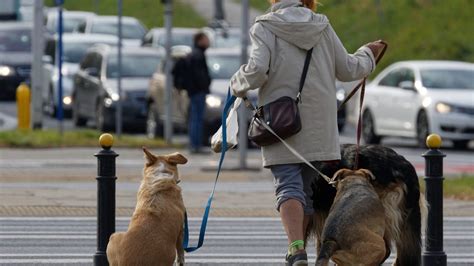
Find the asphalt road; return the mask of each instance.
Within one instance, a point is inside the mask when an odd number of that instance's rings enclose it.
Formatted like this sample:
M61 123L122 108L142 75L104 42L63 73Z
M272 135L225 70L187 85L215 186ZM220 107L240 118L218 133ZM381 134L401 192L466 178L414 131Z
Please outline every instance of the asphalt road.
M92 255L96 252L95 217L78 217L76 218L0 218L0 265L44 265L49 264L74 265L92 265ZM286 242L281 224L278 218L229 218L212 218L209 222L206 240L203 247L196 252L185 255L187 265L283 265ZM448 265L474 265L474 217L447 217L444 221L444 249L448 256ZM190 225L191 243L196 243L200 223L199 219L191 218ZM128 218L117 218L117 231L125 231L129 222ZM314 244L308 247L310 261L314 262L315 258ZM393 253L385 265L394 262Z
M0 265L41 265L48 264L77 265L92 265L92 255L96 252L95 218L91 217L59 218L26 218L0 218ZM281 224L278 218L210 218L205 244L199 251L185 255L187 265L283 265L286 242ZM448 265L474 265L474 231L474 217L449 217L444 220L445 242L444 249L448 256ZM200 220L191 217L190 226L191 242L195 244L198 236ZM128 225L129 218L117 218L117 231L125 231ZM310 261L315 261L314 244L308 247ZM392 263L394 259L394 253L386 263Z

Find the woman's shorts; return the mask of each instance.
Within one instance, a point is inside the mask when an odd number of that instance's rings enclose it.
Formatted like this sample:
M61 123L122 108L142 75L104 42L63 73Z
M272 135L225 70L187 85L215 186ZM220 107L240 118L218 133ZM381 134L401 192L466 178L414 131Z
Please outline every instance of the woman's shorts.
M315 171L305 164L300 163L298 164L287 164L270 166L274 178L276 201L276 207L279 212L281 204L290 199L295 199L302 203L305 215L310 215L314 214L313 201L313 188L312 184L317 180L318 175ZM321 166L321 162L311 162L318 170Z

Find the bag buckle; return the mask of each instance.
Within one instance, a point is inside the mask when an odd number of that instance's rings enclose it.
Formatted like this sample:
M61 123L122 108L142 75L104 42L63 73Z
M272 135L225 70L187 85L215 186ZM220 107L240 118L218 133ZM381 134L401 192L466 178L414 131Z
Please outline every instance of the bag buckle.
M301 103L302 102L301 97L301 93L300 91L297 95L296 99L296 103Z

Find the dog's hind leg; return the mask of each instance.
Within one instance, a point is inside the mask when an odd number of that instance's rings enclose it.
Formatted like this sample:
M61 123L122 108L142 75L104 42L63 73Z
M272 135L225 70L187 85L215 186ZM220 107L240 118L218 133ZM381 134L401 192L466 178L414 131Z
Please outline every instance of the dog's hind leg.
M177 256L177 265L182 266L184 266L185 262L184 250L183 245L183 231L182 229L178 237L178 239L176 244Z
M335 241L331 240L326 240L322 243L321 248L316 261L316 266L325 266L329 265L329 261L333 254L339 249L339 245Z

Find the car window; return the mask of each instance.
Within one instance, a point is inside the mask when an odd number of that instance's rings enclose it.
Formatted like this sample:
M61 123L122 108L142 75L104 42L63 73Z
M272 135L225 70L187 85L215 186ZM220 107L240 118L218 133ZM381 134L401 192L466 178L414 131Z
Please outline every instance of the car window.
M145 55L133 55L122 55L122 62L121 77L151 77L156 70L161 60L161 56ZM106 74L108 78L116 78L119 76L117 54L113 55L110 55L107 60L107 72Z
M230 79L235 72L240 68L240 57L237 55L211 55L207 57L207 62L209 70L210 75L212 79Z
M23 29L3 29L0 33L0 52L27 52L31 51L31 30Z
M422 69L420 72L423 86L427 88L436 89L474 89L474 70L466 69Z
M192 47L193 45L193 38L194 34L193 32L185 33L177 33L173 32L172 35L172 46L180 45L184 45ZM158 41L158 45L163 46L163 48L166 44L166 34L162 32L159 36Z
M118 22L106 22L108 23L101 22L97 22L92 25L91 29L91 33L96 33L113 35L117 36L118 34ZM137 24L127 24L123 23L122 26L122 34L123 38L128 39L142 39L145 33L141 25Z
M241 42L240 33L232 32L225 33L223 32L219 32L215 34L215 39L214 43L215 47L224 48L226 48L239 47Z
M399 87L399 84L404 81L410 81L415 82L415 76L413 70L406 68L400 68L395 70L394 70L386 75L379 83L379 85L383 86L394 87Z
M73 32L78 26L78 25L82 24L85 20L84 18L69 18L65 17L63 20L63 32Z

